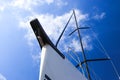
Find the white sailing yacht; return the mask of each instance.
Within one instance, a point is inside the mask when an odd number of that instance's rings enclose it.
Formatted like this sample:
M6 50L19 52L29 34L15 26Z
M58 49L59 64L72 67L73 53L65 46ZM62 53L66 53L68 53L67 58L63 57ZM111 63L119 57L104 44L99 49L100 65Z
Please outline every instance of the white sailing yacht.
M106 60L110 60L110 58L94 59L86 59L86 55L85 55L82 41L79 29L86 29L90 27L86 27L80 28L78 26L77 21L74 9L73 12L73 13L67 23L56 44L55 46L52 41L49 38L39 22L38 19L35 19L30 22L31 25L34 32L36 36L38 41L41 48L42 53L41 54L41 58L40 71L40 75L39 80L92 80L90 75L89 68L87 63L89 62L96 61ZM70 35L76 31L78 31L78 35L79 37L82 50L83 57L84 61L75 66L66 58L64 54L60 53L62 52L58 50L60 49L57 49L57 46L61 37L63 34L72 16L74 16L76 24L76 28L77 27L73 32L72 31ZM77 69L77 67L79 67L83 64L85 64L86 72L88 73L86 73L87 75L86 76Z

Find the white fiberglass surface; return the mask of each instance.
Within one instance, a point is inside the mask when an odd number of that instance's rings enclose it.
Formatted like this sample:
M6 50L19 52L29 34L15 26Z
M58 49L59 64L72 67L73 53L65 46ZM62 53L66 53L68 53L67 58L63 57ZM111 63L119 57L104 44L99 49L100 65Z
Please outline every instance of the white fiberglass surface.
M67 59L63 59L50 45L46 45L44 46L43 46L41 55L41 59L40 72L40 76L39 80L43 80L45 79L45 75L46 75L52 80L87 80L80 71L75 68L72 64L73 63L70 63Z

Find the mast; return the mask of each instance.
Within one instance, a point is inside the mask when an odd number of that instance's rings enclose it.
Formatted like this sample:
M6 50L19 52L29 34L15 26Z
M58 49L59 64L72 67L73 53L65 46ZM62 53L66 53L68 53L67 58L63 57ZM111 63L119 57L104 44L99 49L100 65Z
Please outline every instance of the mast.
M78 25L77 20L74 9L73 12L73 13L75 20L77 29L76 29L72 32L68 35L70 35L76 31L78 32L78 35L81 47L82 51L82 53L84 61L79 63L76 67L78 67L80 65L85 64L87 74L88 80L92 80L92 78L91 78L89 69L88 62L102 61L110 60L110 58L109 57L105 58L101 58L91 59L87 59L85 53L83 45L82 38L80 34L80 30L78 29L88 29L90 27L83 27L79 28Z
M85 61L86 61L86 57L85 52L83 46L82 38L81 37L80 32L77 21L75 13L74 9L73 12L75 20L78 33L78 36L80 40L79 39L82 51L82 53L84 60ZM88 80L91 80L90 71L89 73L88 63L86 62L84 62L85 64L86 69L88 78Z

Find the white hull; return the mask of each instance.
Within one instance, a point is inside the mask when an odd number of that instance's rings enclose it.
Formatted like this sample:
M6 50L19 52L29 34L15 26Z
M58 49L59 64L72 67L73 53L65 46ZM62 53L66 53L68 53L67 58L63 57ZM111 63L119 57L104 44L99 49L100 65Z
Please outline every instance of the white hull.
M81 74L79 70L72 65L73 64L69 62L66 58L64 59L49 45L47 44L42 47L41 60L40 71L40 75L39 80L88 80L82 75L84 74Z

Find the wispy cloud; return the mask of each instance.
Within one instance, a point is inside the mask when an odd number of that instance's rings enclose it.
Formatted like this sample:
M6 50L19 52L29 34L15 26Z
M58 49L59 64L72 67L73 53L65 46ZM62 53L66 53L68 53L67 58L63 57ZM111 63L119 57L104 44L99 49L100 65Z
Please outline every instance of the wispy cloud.
M50 4L54 2L54 0L14 0L11 2L11 6L23 9L30 10L35 6L39 6L38 5L40 6L46 4Z
M20 20L19 23L19 28L24 29L26 31L26 35L25 33L24 38L26 38L28 42L28 45L32 47L34 45L33 42L35 40L35 36L30 25L30 22L28 22L32 19L30 17L28 18L23 18L25 19L21 18L18 20Z
M0 0L0 12L5 10L5 9L9 4L9 2L6 2L2 0L1 2Z
M72 13L72 11L69 12L64 14L60 16L56 16L52 14L36 14L38 13L32 14L35 16L29 16L26 21L22 20L20 22L20 27L26 29L27 30L27 34L24 36L28 39L28 43L32 43L32 40L36 39L35 38L33 32L30 28L29 21L33 19L31 18L38 18L43 27L46 32L50 37L51 40L55 43L64 27L67 22L67 21ZM87 19L88 15L89 14L83 14L78 10L76 8L75 12L76 10L76 14L78 17L77 16L78 22L79 22ZM72 27L74 26L74 19L72 19L70 23L70 25L71 25L73 26L69 26ZM64 35L63 37L65 37Z
M0 12L4 10L4 6L0 6Z
M60 6L58 7L63 6L64 6L68 5L68 3L64 1L60 0L56 0L56 2L55 2L57 6Z
M21 10L31 11L30 12L34 11L34 8L38 6L40 7L41 6L48 5L52 5L50 4L55 5L58 7L62 7L68 4L68 3L62 0L16 0L4 1L5 0L1 1L0 6L0 11L2 11L6 9L7 8Z
M63 2L62 0L13 0L9 5L16 8L24 9L30 11L32 11L33 8L37 6L40 6L53 4L59 6L57 7L67 5L67 2Z
M100 13L102 14L97 14L93 16L93 19L98 20L100 20L104 18L106 14L105 12Z
M5 76L3 76L0 72L0 80L7 80Z
M31 55L33 60L35 64L40 64L41 54L41 52L38 53L40 54L33 54Z
M82 50L80 45L81 45L79 41L79 39L77 39L73 37L69 39L72 39L68 42L63 42L64 44L63 48L65 52L66 51L70 48L69 47L73 49L75 52L79 52L80 51L81 53ZM92 40L91 36L88 35L84 35L83 39L82 37L83 48L86 50L92 50ZM91 33L91 35L92 35L92 34Z

